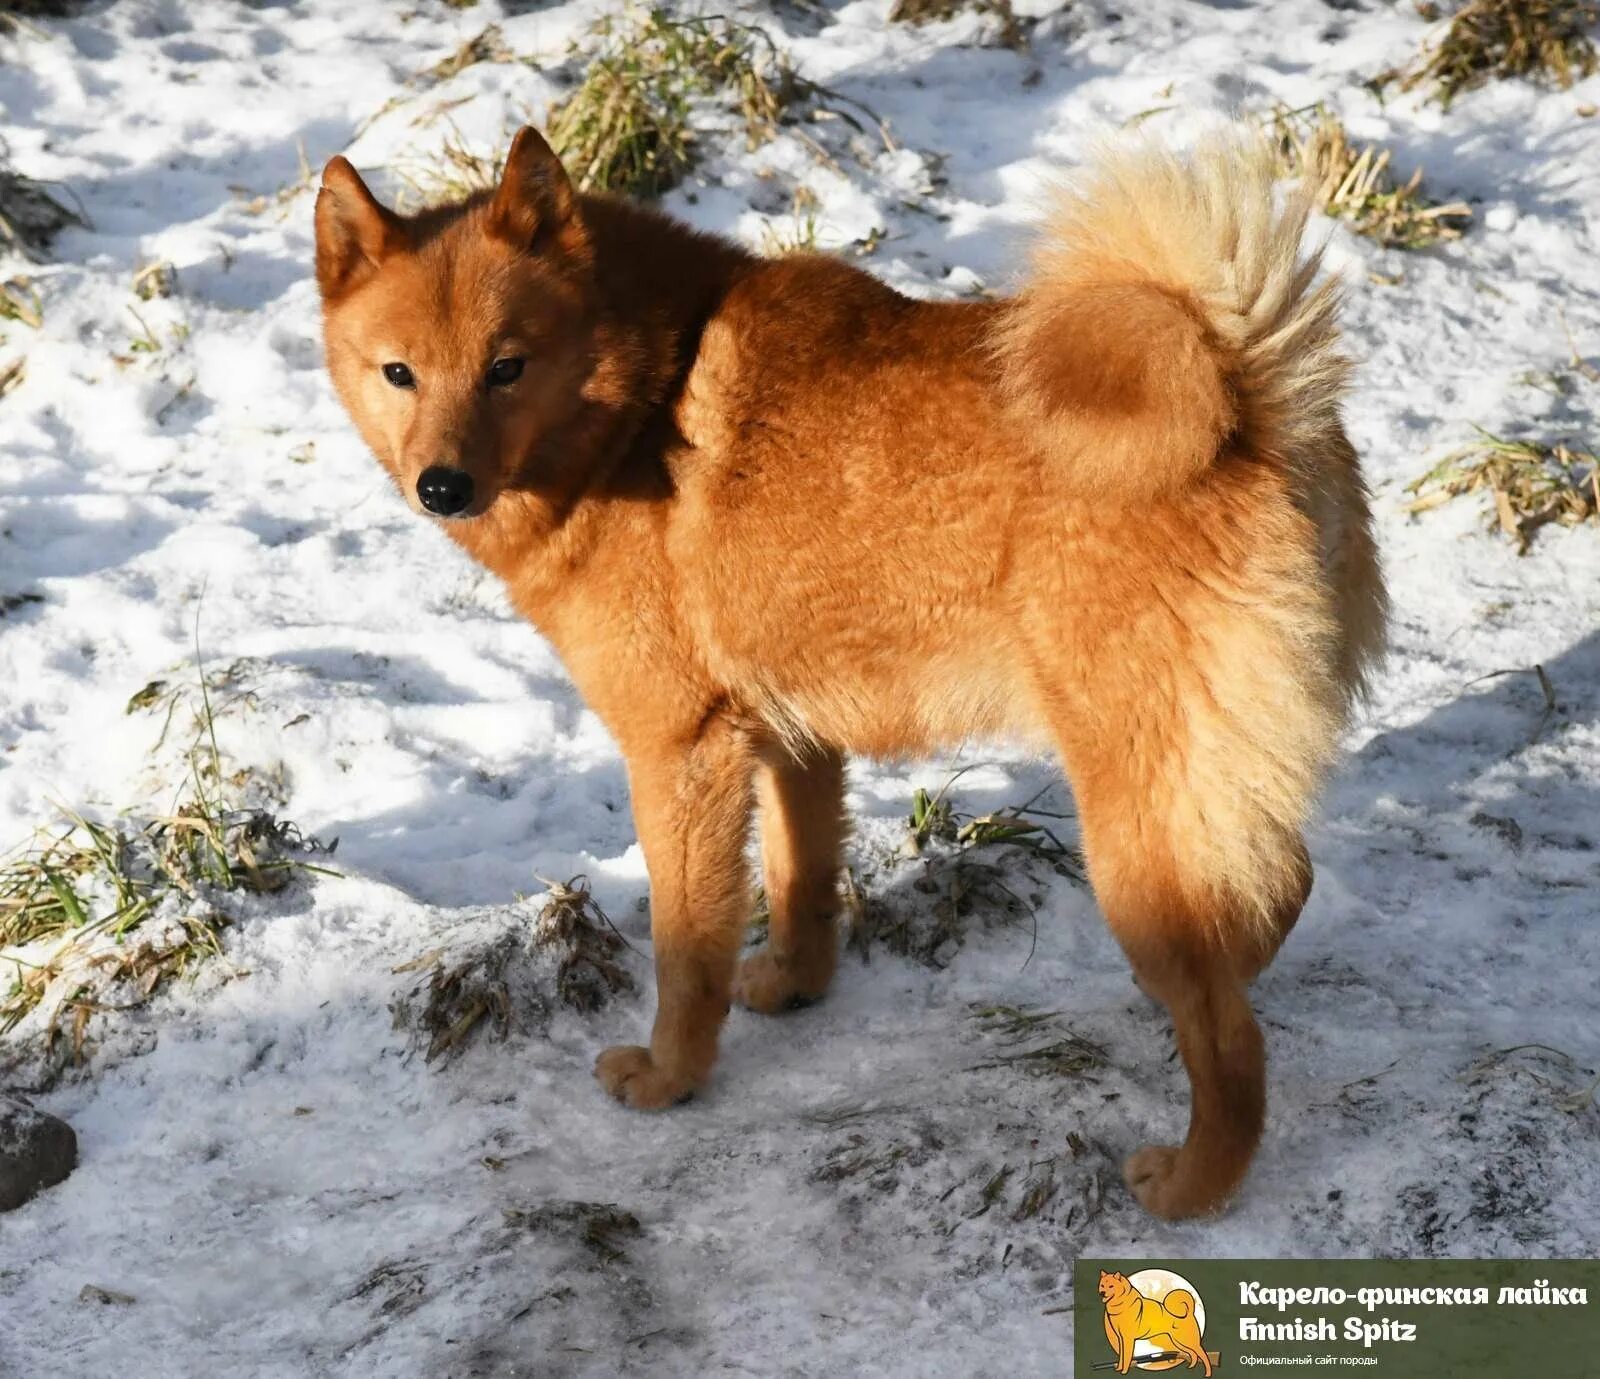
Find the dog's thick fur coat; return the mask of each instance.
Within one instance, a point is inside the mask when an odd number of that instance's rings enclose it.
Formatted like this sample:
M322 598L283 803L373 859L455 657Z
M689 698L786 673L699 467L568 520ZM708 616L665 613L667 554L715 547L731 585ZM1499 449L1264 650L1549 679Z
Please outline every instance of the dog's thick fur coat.
M1347 365L1336 348L1335 291L1299 253L1307 202L1276 204L1266 155L1242 137L1218 137L1183 157L1144 143L1112 148L1058 201L1020 297L983 304L918 303L843 262L808 254L766 262L630 203L577 194L541 137L522 131L497 192L407 219L379 206L344 159L329 163L317 205L317 257L330 373L361 434L413 504L425 467L466 471L474 497L446 531L505 581L515 605L547 635L624 752L649 876L660 1005L650 1046L607 1049L595 1070L608 1092L640 1109L671 1106L708 1077L730 996L764 1012L822 995L834 973L844 754L912 755L993 734L1055 749L1073 785L1095 894L1145 989L1169 1007L1194 1094L1187 1140L1133 1154L1126 1175L1142 1203L1165 1217L1216 1209L1241 1181L1264 1124L1264 1054L1245 988L1292 927L1312 883L1301 831L1351 702L1382 646L1384 601L1359 465L1338 418ZM771 926L766 950L737 961L751 902L745 840L758 811ZM508 387L486 383L494 360L527 361ZM409 387L384 380L392 362L408 366Z

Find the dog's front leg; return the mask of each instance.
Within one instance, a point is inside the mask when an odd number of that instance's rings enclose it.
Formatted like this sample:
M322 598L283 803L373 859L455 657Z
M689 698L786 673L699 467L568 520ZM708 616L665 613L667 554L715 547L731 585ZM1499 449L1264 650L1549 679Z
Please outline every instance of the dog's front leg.
M744 732L713 714L701 722L691 740L627 750L635 822L645 854L651 889L651 926L658 986L658 1008L649 1048L617 1045L602 1052L595 1066L596 1076L608 1092L635 1109L659 1109L683 1100L704 1082L715 1060L719 1031L728 1009L730 983L751 907L745 848L752 810L753 755Z

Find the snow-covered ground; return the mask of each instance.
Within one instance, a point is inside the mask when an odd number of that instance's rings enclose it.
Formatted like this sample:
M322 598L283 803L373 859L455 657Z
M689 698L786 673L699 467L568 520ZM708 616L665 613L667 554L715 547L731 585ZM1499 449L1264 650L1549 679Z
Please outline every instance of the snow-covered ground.
M606 1100L589 1074L597 1049L642 1034L653 1009L643 868L618 755L541 640L443 537L408 512L353 436L322 373L303 159L406 171L448 136L485 150L572 85L568 51L602 6L120 0L0 37L0 129L18 170L65 184L89 220L32 267L44 324L0 323L0 365L26 355L26 379L0 402L0 596L38 594L0 619L0 847L21 842L58 807L154 812L176 787L160 714L125 710L141 686L191 674L196 620L208 667L232 669L217 736L228 760L275 781L280 812L337 847L331 876L233 906L223 957L137 1012L95 1017L91 1060L37 1097L78 1129L82 1164L68 1181L0 1220L0 1372L7 1375L1060 1374L1069 1369L1071 1264L1079 1255L1593 1255L1600 1246L1600 1109L1564 1109L1600 1062L1600 531L1548 527L1520 558L1471 497L1410 519L1402 487L1470 428L1595 439L1600 385L1567 362L1600 354L1600 118L1600 77L1564 93L1491 85L1443 112L1411 95L1380 104L1361 81L1411 56L1427 30L1408 5L1371 0L1086 0L1018 6L1037 22L1029 51L973 46L992 20L887 26L885 2L716 6L765 25L805 74L877 112L894 147L836 121L789 130L754 152L732 131L708 133L700 172L666 200L680 215L759 244L801 180L816 194L819 236L912 292L1004 290L1038 176L1133 116L1180 136L1203 111L1325 101L1477 215L1461 243L1405 255L1322 223L1351 288L1347 331L1362 370L1348 417L1370 472L1395 604L1394 653L1311 836L1319 877L1307 915L1256 993L1271 1049L1271 1123L1253 1176L1225 1218L1173 1227L1143 1216L1119 1182L1120 1155L1180 1131L1187 1091L1163 1015L1137 992L1085 889L1034 858L1002 857L1005 885L1036 907L1034 918L980 902L931 965L877 940L846 960L828 1001L777 1023L736 1010L710 1090L670 1115L638 1116ZM583 874L627 938L634 986L588 1014L561 1007L429 1065L393 1013L427 975L393 970L439 947L455 962L531 925L546 879ZM973 815L1032 797L1071 815L1049 765L983 750L961 761L857 766L855 864L880 927L932 925L950 868L893 859L913 790L977 760L950 792ZM492 22L520 62L477 62L442 82L419 76ZM1003 1060L1072 1034L1102 1051L1073 1075ZM1014 1044L973 1011L978 1002L1060 1014ZM171 297L135 297L135 270L162 259L178 270ZM526 1010L549 971L520 958ZM39 1037L37 1017L10 1035L11 1056ZM135 1301L80 1302L88 1283Z

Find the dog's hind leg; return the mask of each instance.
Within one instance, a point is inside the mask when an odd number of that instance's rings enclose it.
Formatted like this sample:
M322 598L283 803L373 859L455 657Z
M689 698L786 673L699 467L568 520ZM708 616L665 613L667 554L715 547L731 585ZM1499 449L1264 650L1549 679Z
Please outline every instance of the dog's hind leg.
M1297 829L1250 812L1230 811L1228 804L1250 793L1251 780L1227 772L1249 756L1186 738L1182 713L1166 719L1150 704L1112 729L1101 723L1094 736L1069 730L1064 751L1082 822L1084 847L1096 896L1142 987L1169 1009L1192 1092L1190 1125L1182 1147L1145 1147L1124 1165L1128 1183L1145 1208L1168 1219L1202 1214L1221 1207L1244 1177L1262 1131L1265 1111L1265 1047L1244 989L1247 982L1276 949L1305 895L1310 873ZM1220 844L1214 832L1232 827L1246 833Z
M844 769L842 756L830 749L816 748L799 757L776 743L762 753L756 777L761 826L763 878L770 918L766 947L744 959L735 978L733 998L753 1010L771 1014L822 996L830 982L836 965L839 868L845 828L843 804Z
M1054 730L1078 805L1089 875L1103 910L1145 990L1168 1007L1192 1089L1191 1123L1182 1146L1141 1149L1124 1167L1130 1186L1147 1209L1165 1218L1198 1215L1222 1207L1248 1168L1265 1121L1264 1043L1246 995L1246 984L1277 951L1307 896L1312 877L1301 833L1335 749L1347 704L1337 676L1333 614L1316 559L1316 532L1288 506L1280 481L1262 468L1240 465L1168 508L1141 507L1136 525L1079 533L1070 589L1038 604L1031 653L1036 701Z
M1311 892L1314 875L1309 855L1302 839L1297 836L1289 841L1289 856L1284 859L1283 868L1285 880L1283 892L1271 905L1257 943L1241 946L1237 954L1237 967L1242 980L1248 985L1272 962L1298 920Z
M1265 1057L1263 1040L1244 990L1239 952L1214 931L1216 916L1202 912L1152 820L1136 821L1115 804L1085 792L1077 787L1091 874L1102 910L1147 992L1168 1007L1192 1090L1189 1131L1182 1147L1145 1147L1125 1162L1125 1175L1136 1197L1155 1215L1173 1219L1206 1213L1223 1205L1245 1175L1263 1127L1265 1111Z
M1140 644L1110 636L1092 662L1123 669L1049 703L1080 814L1089 875L1103 911L1145 990L1169 1009L1192 1091L1190 1126L1182 1146L1143 1148L1124 1165L1130 1188L1152 1214L1175 1219L1219 1209L1243 1179L1264 1126L1265 1046L1245 992L1247 983L1277 950L1306 897L1311 877L1300 829L1333 729L1303 668L1274 653L1273 641L1230 607L1228 628L1239 655L1213 661L1199 616L1146 619ZM1071 686L1072 663L1059 661L1059 684Z
M1314 872L1304 844L1297 841L1294 846L1295 860L1287 870L1289 875L1288 888L1282 898L1274 902L1257 943L1242 945L1236 953L1237 969L1245 984L1249 985L1271 964L1298 920L1311 891ZM1154 993L1146 988L1136 969L1134 973L1135 984L1150 998L1160 1000Z
M1132 1155L1124 1166L1129 1186L1148 1211L1169 1219L1208 1213L1223 1206L1246 1174L1265 1120L1265 1051L1262 1037L1230 956L1161 929L1174 921L1159 917L1171 898L1119 896L1108 903L1115 931L1145 980L1172 1014L1178 1046L1192 1086L1188 1134L1180 1147L1148 1146Z

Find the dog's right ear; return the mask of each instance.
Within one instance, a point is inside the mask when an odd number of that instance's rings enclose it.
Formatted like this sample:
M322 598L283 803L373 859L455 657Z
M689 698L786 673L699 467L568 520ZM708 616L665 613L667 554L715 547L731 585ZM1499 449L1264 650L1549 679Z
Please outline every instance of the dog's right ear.
M377 267L401 242L405 233L397 216L377 201L348 160L337 155L325 166L315 208L316 276L324 299L341 295Z

